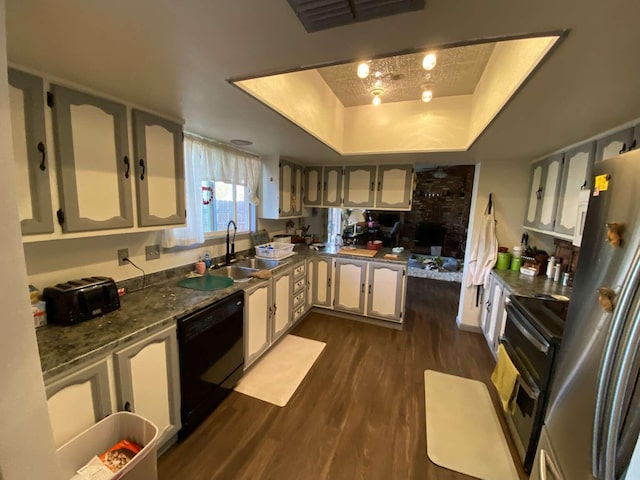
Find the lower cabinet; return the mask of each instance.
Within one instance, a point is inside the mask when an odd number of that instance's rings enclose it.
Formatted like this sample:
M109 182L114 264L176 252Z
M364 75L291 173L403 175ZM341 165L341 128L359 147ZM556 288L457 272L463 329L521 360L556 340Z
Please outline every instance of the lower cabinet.
M481 327L492 354L496 359L500 340L504 331L507 314L506 309L506 301L511 293L511 291L492 275L490 282L489 287L485 292L485 297L481 319Z
M245 355L245 370L263 354L291 327L293 321L292 308L292 270L289 268L275 274L270 281L261 282L245 291L244 329Z
M93 425L112 412L110 389L108 359L106 358L71 374L47 384L46 390L48 409L56 448L62 445Z
M331 258L322 257L318 257L313 260L313 265L312 269L313 273L313 304L319 306L332 307L332 262Z
M305 312L309 311L312 306L314 301L313 297L314 285L315 285L314 272L315 261L312 259L308 259L306 263L306 291L305 308Z
M401 322L403 317L404 312L406 285L406 267L402 265L397 265L386 263L370 263L369 268L367 292L368 296L366 315L369 316L397 322Z
M180 385L178 351L175 326L171 326L114 354L118 404L118 409L134 412L153 422L158 428L158 445L161 449L163 444L176 434L181 427L180 414Z
M346 259L335 259L335 278L334 309L359 314L364 314L365 300L365 289L366 269L367 265L365 262Z
M129 410L147 418L157 426L159 431L158 449L162 451L163 445L169 441L181 427L180 416L179 363L175 324L125 348L119 350L86 367L47 383L46 390L49 413L56 447L60 446L115 411ZM117 399L117 405L112 405L112 398Z

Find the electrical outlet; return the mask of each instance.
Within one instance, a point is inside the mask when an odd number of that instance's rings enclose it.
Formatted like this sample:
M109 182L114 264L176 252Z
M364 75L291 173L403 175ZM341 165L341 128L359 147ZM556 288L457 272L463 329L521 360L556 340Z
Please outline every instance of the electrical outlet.
M160 245L158 244L154 244L156 245L151 245L145 246L145 257L147 261L157 259L161 258L160 257Z
M117 251L118 263L120 266L129 264L128 263L128 262L123 259L128 258L129 258L129 256L128 249L120 249Z

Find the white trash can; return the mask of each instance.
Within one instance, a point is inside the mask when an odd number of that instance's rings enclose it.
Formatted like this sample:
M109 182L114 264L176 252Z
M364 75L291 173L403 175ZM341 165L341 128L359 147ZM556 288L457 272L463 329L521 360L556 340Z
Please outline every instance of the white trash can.
M71 479L79 469L85 465L95 456L99 456L121 440L126 439L136 443L143 448L124 468L114 474L109 480L157 480L157 445L158 429L152 422L136 414L127 412L118 412L105 418L58 448L57 452L64 477Z

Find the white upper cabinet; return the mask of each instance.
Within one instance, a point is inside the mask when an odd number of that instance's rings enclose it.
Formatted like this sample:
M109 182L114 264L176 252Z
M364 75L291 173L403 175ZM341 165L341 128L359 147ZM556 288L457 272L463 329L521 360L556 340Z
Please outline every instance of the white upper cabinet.
M370 207L374 205L376 180L376 166L347 166L345 170L344 207Z
M599 161L607 159L629 151L638 147L636 137L637 132L639 125L635 128L631 127L620 130L598 140L595 155L595 161Z
M292 161L283 159L276 155L262 156L262 175L259 211L259 218L275 219L284 218L295 218L303 215L302 207L303 187L304 178L301 167Z
M53 232L53 221L49 173L48 153L45 136L44 101L43 80L38 77L10 69L8 73L11 116L16 177L16 187L20 220L23 235Z
M306 167L304 170L304 204L308 206L322 206L322 167L315 166L317 167Z
M328 207L338 207L342 205L343 171L342 167L324 167L323 206Z
M292 202L293 206L293 215L299 217L303 215L303 208L304 184L303 186L304 180L303 167L299 165L294 165L293 188L293 198Z
M525 226L541 230L553 230L553 226L555 218L558 190L562 172L562 164L563 154L558 154L534 163L531 168L530 187L528 198L528 203L525 216Z
M386 166L382 165L378 167L378 177L376 203L376 208L410 210L411 206L411 200L413 188L413 174L414 170L412 165L394 165Z
M593 162L595 151L595 142L589 142L588 144L582 145L566 152L564 158L563 172L555 224L554 231L560 233L571 235L573 236L579 219L578 210L581 191L586 190L591 188L589 176Z
M58 220L64 232L75 232L129 227L133 226L131 187L130 176L132 172L128 151L128 135L126 106L114 102L56 85L52 85L50 101L53 111L53 120L60 205Z
M133 109L133 134L135 159L138 226L180 225L185 223L186 214L185 205L184 172L182 126L154 115Z

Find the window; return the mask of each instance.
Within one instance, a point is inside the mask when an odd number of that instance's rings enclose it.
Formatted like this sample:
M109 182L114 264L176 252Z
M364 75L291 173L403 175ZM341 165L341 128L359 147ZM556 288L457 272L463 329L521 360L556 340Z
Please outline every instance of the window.
M247 232L255 229L254 224L254 210L248 199L247 191L245 186L215 181L202 181L202 197L203 229L206 235L219 232L226 232L227 225L230 220L235 220L238 228L238 232Z

